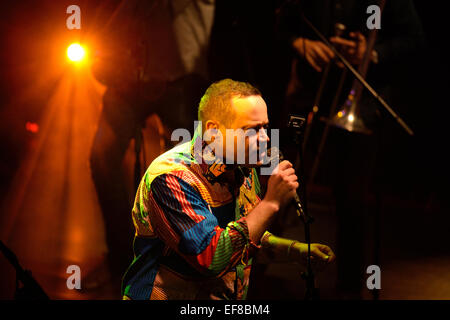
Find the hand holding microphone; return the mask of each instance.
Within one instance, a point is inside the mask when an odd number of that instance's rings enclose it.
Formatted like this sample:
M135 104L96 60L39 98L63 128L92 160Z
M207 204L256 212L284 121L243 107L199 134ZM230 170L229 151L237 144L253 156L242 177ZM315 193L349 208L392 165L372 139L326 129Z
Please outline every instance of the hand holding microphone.
M279 208L283 207L291 201L296 195L296 189L299 187L298 178L295 173L293 166L288 160L284 160L276 167L269 179L265 199L266 200L276 204Z
M274 170L269 178L266 196L269 194L269 197L281 193L285 193L279 195L281 202L279 206L282 207L293 200L295 202L299 215L304 213L301 201L296 190L299 187L298 178L295 173L295 170L290 162L284 159L282 152L276 147L271 147L267 152L267 156L264 162L265 165L269 165L274 163L278 163L278 165ZM284 180L291 183L286 186L284 184L280 179ZM270 195L269 192L270 188L275 189Z
M294 199L298 198L296 190L299 186L298 179L292 164L288 161L283 159L282 155L278 148L272 147L267 152L267 159L264 161L266 165L277 163L279 164L277 165L271 174L267 184L267 189L265 199L266 200L276 204L278 208L284 207L287 204Z

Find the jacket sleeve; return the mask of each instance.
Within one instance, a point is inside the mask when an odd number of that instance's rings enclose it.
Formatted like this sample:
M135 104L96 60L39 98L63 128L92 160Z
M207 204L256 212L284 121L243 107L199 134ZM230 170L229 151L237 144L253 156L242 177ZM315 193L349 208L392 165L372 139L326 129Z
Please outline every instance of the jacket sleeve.
M212 276L220 276L236 265L241 262L245 263L249 256L250 241L247 223L245 217L236 221L232 221L224 228L219 227L217 218L213 214L210 207L202 197L198 189L184 180L176 173L159 175L151 182L149 201L150 208L149 213L153 228L157 236L195 268L202 273Z

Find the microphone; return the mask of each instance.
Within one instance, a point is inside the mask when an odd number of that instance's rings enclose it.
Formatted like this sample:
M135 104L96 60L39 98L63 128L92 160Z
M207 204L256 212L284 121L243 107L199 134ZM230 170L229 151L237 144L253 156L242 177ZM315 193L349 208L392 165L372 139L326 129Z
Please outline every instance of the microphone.
M284 160L284 157L281 151L278 147L272 147L267 150L265 161L263 163L264 166L269 166L274 162L278 163ZM300 217L306 217L303 207L302 203L299 196L297 192L296 191L294 197L293 201L295 202L297 214Z

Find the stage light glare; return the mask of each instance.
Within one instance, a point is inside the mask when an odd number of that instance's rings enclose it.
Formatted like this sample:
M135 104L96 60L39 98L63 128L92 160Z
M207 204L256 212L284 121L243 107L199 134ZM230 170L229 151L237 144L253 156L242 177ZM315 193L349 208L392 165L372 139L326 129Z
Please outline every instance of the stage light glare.
M67 55L69 59L70 60L74 62L80 62L84 58L86 53L84 48L78 43L74 43L70 45L67 50Z
M352 122L354 121L354 115L352 114L350 114L348 118L349 121Z
M25 126L26 130L32 133L38 133L39 129L39 125L36 123L31 122L27 121Z

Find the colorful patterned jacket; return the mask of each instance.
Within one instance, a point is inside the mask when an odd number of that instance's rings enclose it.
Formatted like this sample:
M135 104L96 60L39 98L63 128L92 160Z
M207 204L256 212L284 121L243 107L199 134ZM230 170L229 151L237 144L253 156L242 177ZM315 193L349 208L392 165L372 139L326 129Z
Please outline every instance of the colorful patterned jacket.
M249 238L246 216L260 201L261 193L256 170L235 166L227 166L209 154L210 162L206 163L205 144L202 139L198 128L192 141L177 146L155 159L149 167L142 179L135 198L132 214L136 232L133 246L135 258L123 278L122 293L124 299L246 299L252 259L258 248Z

